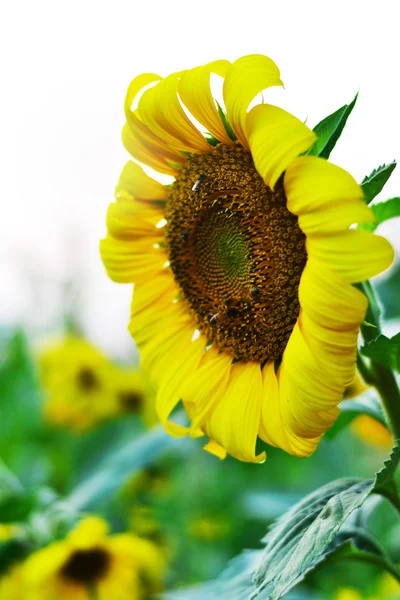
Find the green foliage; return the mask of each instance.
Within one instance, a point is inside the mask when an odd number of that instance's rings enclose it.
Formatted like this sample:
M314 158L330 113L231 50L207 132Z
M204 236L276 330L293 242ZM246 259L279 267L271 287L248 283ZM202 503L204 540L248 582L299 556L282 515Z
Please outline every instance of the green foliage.
M354 510L361 506L372 490L374 483L370 480L359 481L352 479L334 481L314 492L305 498L280 519L265 538L266 547L256 573L257 594L265 588L271 586L270 600L278 600L305 577L307 573L316 567L325 557L330 550L330 545L344 522Z
M387 367L400 371L400 332L391 338L389 338L382 334L377 337L366 344L361 349L361 353L365 356Z
M318 138L309 151L307 155L319 156L328 159L338 140L354 107L357 100L358 94L355 97L351 103L342 107L324 119L314 127L313 131L315 132Z
M385 426L387 426L382 408L375 391L369 390L363 394L353 399L345 399L339 406L341 412L333 427L324 435L329 439L333 439L358 416L364 414L369 416Z
M218 102L215 99L215 101L217 105L218 114L229 137L232 141L236 141L237 139L236 135L231 126L224 111Z
M373 170L371 174L363 179L361 185L364 195L364 200L366 204L370 204L371 201L380 193L396 166L396 160L388 164L384 164Z
M382 223L392 218L400 216L400 197L395 197L385 201L374 204L370 207L373 212L376 219L374 223L370 223L364 224L361 227L366 230L373 231Z

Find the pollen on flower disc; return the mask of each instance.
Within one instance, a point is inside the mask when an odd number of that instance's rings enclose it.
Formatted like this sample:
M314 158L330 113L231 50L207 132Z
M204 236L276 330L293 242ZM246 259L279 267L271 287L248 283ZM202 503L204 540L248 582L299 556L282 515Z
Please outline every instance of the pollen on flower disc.
M263 363L281 357L299 313L298 286L306 260L305 237L298 225L297 217L288 211L282 180L278 181L274 191L266 186L255 167L250 153L238 144L228 147L221 144L209 153L191 156L185 163L172 187L167 206L167 247L171 268L200 331L222 351L232 354L235 358Z

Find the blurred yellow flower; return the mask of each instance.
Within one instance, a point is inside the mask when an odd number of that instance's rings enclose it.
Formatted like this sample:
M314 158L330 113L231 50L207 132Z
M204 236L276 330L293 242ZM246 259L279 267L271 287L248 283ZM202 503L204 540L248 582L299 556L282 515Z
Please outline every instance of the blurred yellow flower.
M20 531L20 528L16 525L9 523L0 523L0 542L4 542L9 540L17 536Z
M350 225L374 221L373 212L365 205L361 188L346 171L315 156L305 155L317 138L305 124L281 108L263 102L259 93L267 88L282 85L279 70L270 58L253 54L233 62L220 60L162 78L149 72L135 77L128 90L125 105L127 122L123 130L123 143L135 159L177 179L167 187L148 177L136 163L129 161L123 170L107 215L108 235L101 243L101 254L111 280L135 283L130 328L141 353L141 364L157 389L156 407L159 418L170 435L208 436L206 449L222 458L228 453L242 461L263 462L266 453L255 454L257 437L294 455L308 457L337 418L345 387L353 380L359 328L366 312L367 300L353 285L386 270L393 260L393 250L386 239ZM214 101L209 81L212 74L221 76L226 115ZM170 422L170 414L181 399L191 421L190 428ZM184 106L200 125L199 129L187 115Z
M155 409L155 394L153 389L140 370L128 369L120 368L116 374L117 398L120 413L134 413L140 415L145 425L149 427L154 426L158 421Z
M162 553L150 541L141 539L129 533L109 535L107 523L98 517L87 517L81 521L65 540L57 542L32 554L26 561L23 567L23 580L26 600L89 600L94 597L100 600L137 600L161 589L164 570L164 559Z
M127 413L138 413L148 427L156 422L154 393L139 370L123 368L113 363L98 349L83 338L70 336L57 343L51 344L41 353L39 361L41 380L45 393L44 416L50 423L68 428L77 432L81 432L93 427L110 418Z
M86 340L82 338L70 336L59 342L49 346L42 352L39 363L41 379L45 394L44 414L46 419L50 422L57 425L67 427L78 432L83 431L116 414L118 408L115 385L115 369L112 363L96 348Z
M193 519L189 526L188 531L189 535L202 541L211 542L219 540L225 537L229 531L229 524L225 519L214 517L203 517L199 518Z
M378 591L374 594L363 595L357 590L353 588L343 588L338 591L334 597L334 600L400 600L400 585L390 574L385 574L378 580L377 585Z
M25 594L23 587L22 578L22 571L21 566L17 565L12 567L9 571L2 575L0 575L0 600L30 600Z
M367 415L360 415L353 420L351 424L352 429L356 436L363 440L364 442L381 447L384 449L390 449L393 445L393 441L391 433L384 425ZM344 396L345 399L349 399L354 398L364 393L369 387L365 382L357 370L354 378L351 384L346 388Z
M369 444L377 446L387 450L391 448L394 444L392 436L389 430L379 422L367 415L360 415L354 419L351 425L353 431L360 439Z

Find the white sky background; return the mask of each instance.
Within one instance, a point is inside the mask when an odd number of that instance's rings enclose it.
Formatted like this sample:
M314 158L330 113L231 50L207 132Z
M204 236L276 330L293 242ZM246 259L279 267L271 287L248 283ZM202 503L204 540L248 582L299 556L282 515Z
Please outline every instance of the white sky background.
M247 53L267 53L279 66L286 90L264 95L266 100L280 104L312 125L347 102L360 90L359 101L330 160L349 170L359 181L376 166L400 157L400 60L398 0L387 1L235 0L147 2L119 0L7 1L0 10L1 91L0 132L1 171L0 268L0 324L27 323L40 335L54 331L60 320L63 294L62 281L71 276L80 282L77 303L86 333L114 355L123 356L133 349L127 330L131 287L114 284L107 279L98 255L98 242L105 232L105 214L122 166L129 159L119 139L124 120L123 103L127 87L134 75L147 71L163 75L221 58L233 60ZM400 166L388 183L382 198L400 195ZM399 247L394 224L384 230Z

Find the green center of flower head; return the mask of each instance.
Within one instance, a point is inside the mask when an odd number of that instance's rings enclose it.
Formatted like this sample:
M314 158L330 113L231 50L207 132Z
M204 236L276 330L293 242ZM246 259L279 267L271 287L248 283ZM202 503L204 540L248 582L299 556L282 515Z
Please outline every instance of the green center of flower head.
M109 567L110 558L108 554L104 549L98 548L94 548L89 550L78 550L73 553L62 569L61 574L63 578L87 586L92 585L97 581L106 575Z
M299 313L298 286L306 260L305 238L298 225L297 217L288 211L282 180L278 181L274 191L266 186L255 167L250 153L238 144L231 148L221 144L207 154L193 155L187 160L172 187L167 206L167 246L171 268L201 332L222 351L228 352L238 359L264 362L281 358Z

